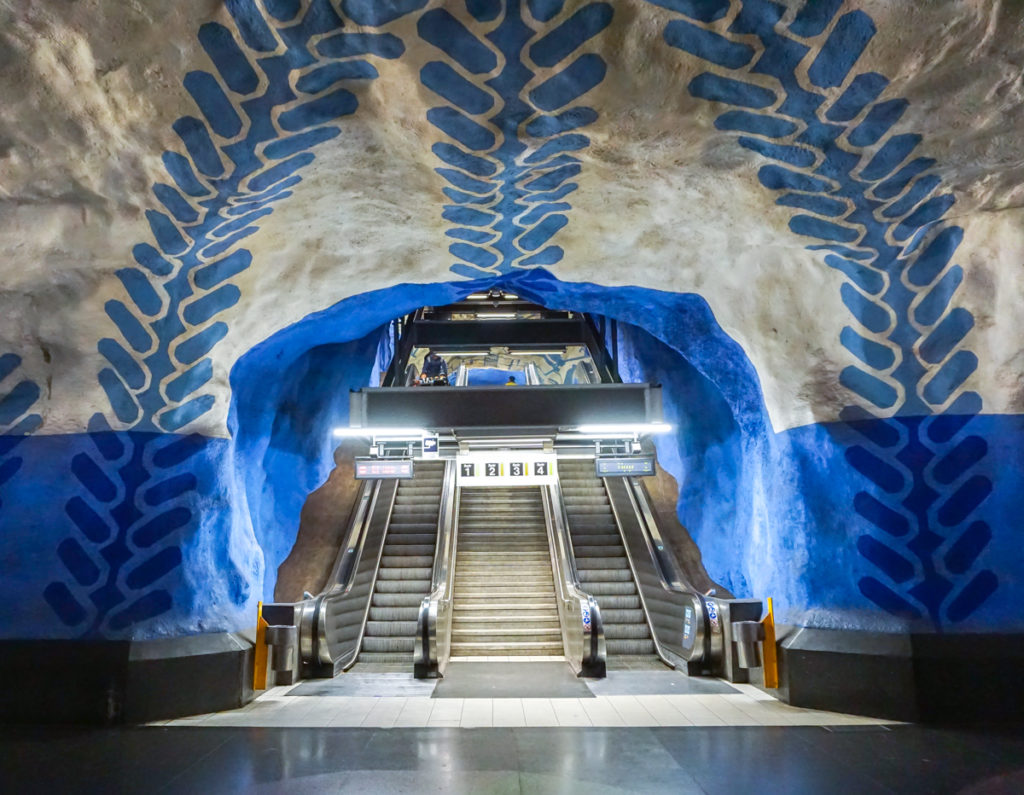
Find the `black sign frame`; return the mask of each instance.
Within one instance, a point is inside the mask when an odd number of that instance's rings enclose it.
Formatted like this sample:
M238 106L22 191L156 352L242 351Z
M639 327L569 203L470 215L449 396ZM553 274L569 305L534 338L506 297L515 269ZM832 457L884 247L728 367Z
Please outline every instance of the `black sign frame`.
M354 463L354 480L381 480L390 479L406 480L414 478L414 463L412 458L390 458L356 457Z
M604 456L595 458L595 472L598 477L632 477L653 476L655 472L653 455L638 455L636 456Z

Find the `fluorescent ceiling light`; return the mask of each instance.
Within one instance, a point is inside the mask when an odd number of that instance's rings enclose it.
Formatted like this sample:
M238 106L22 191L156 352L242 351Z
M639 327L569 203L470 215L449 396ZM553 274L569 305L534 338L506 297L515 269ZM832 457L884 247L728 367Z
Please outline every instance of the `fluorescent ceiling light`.
M339 427L333 430L333 436L341 438L360 438L371 437L378 438L417 439L432 433L422 428L398 427L343 428Z
M513 312L490 312L492 313L477 312L475 316L479 319L514 319L517 315Z
M467 298L463 300L518 300L520 296L510 293L503 293L499 296L492 296L488 293L473 293L465 297Z
M675 428L671 424L662 422L646 423L604 424L586 424L575 427L574 431L583 434L595 436L618 436L648 434L657 434L670 432Z

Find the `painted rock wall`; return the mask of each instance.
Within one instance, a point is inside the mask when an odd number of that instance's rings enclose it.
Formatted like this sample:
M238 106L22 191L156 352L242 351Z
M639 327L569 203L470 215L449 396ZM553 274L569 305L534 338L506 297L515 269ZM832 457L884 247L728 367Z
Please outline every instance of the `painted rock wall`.
M912 6L880 0L627 0L615 3L550 0L254 0L69 4L46 0L0 11L0 553L0 632L9 637L152 636L236 628L251 623L256 599L272 593L277 569L294 540L302 500L323 481L331 460L327 430L345 418L344 390L369 382L381 362L375 330L397 314L501 282L545 303L604 314L629 324L622 341L626 374L662 381L679 430L660 455L681 482L680 516L700 544L710 573L741 595L774 595L790 620L816 625L1020 630L1024 559L1016 518L1021 512L1022 292L1020 8L990 0Z

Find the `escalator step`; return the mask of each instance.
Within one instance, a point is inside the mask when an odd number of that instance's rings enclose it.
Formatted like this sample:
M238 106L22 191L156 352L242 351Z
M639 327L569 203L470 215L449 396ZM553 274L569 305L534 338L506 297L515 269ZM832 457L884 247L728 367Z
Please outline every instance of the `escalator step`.
M404 569L402 570L425 568L431 567L433 563L433 555L416 556L410 555L383 555L381 561L381 565L389 569Z
M407 606L371 606L369 613L369 617L371 621L378 622L393 621L398 622L414 622L417 620L419 611L419 604Z
M636 609L642 612L640 598L635 592L631 595L627 594L602 594L598 600L603 615L605 611L624 610L631 610ZM592 588L588 591L597 598L598 594Z
M382 579L378 577L376 588L377 593L384 594L409 594L411 593L420 594L421 597L426 595L430 588L430 577L420 580Z
M374 636L364 635L362 643L361 650L367 652L382 652L389 653L404 652L410 655L410 662L415 643L415 638L411 636L405 637Z
M381 568L378 573L378 584L383 580L424 580L429 583L432 572L430 565L422 567L415 567L395 569L387 568Z
M592 583L628 582L632 584L633 580L632 572L628 567L617 569L613 569L603 568L599 570L579 570L580 582Z
M395 532L395 527L388 532L387 541L387 545L416 546L426 546L434 550L436 543L436 533L429 534L416 532Z
M413 660L411 653L387 653L369 652L364 649L361 650L358 658L360 663L393 664L400 664L411 665Z
M644 622L645 618L643 610L639 608L633 609L617 609L611 606L605 607L605 600L601 600L601 610L602 618L606 626L617 624L635 623Z
M574 545L581 544L608 544L612 543L621 545L621 537L616 526L607 528L584 528L574 529L570 534Z
M620 570L629 570L629 564L628 559L622 554L618 556L584 557L577 558L577 566L582 571L594 572L599 571L609 572L612 578L616 579L621 576ZM630 571L629 578L633 577Z
M604 628L606 638L611 640L638 639L636 640L648 639L651 637L649 628L646 622L641 617L641 623L624 624L622 623L611 623L605 621Z
M610 640L606 639L606 648L609 655L640 655L655 654L655 649L653 640Z
M433 560L435 549L435 545L425 544L421 545L417 544L397 544L390 541L384 545L383 557L386 557L403 555L408 556L426 556Z
M372 636L377 637L386 637L401 636L411 638L415 636L416 630L416 621L401 621L393 620L379 621L369 620L366 625L366 637Z
M584 587L584 590L598 598L599 604L604 605L604 599L600 597L606 597L611 595L626 596L635 596L637 593L635 584L632 580L621 582L585 582L581 575L581 583Z
M405 607L414 606L418 608L422 600L422 596L418 592L412 593L383 593L378 590L373 596L372 601L372 605L376 607Z

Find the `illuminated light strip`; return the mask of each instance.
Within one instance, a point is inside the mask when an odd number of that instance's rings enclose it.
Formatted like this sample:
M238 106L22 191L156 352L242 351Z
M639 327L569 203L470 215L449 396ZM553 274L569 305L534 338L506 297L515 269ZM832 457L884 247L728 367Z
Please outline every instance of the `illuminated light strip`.
M659 422L651 423L613 424L587 424L574 427L570 430L583 435L615 437L626 435L657 434L672 432L675 427L669 423Z
M380 438L409 439L418 439L428 435L433 435L430 431L420 428L398 427L356 428L340 428L333 429L333 436L341 438L363 438L367 437Z
M565 354L566 349L563 345L562 347L555 347L548 349L535 349L519 350L511 347L507 355L511 357L520 356L536 355Z

